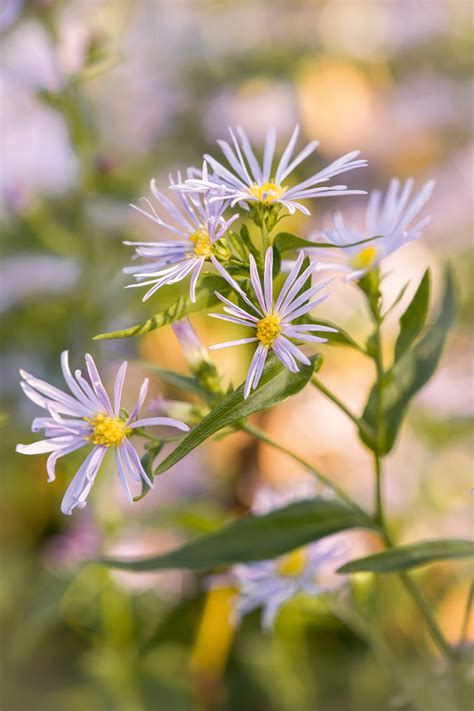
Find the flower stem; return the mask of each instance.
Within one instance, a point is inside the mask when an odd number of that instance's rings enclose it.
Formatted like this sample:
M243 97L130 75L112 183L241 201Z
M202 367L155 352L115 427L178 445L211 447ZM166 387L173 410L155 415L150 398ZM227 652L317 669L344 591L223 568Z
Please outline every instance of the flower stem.
M461 629L460 637L459 642L459 646L462 647L465 643L467 638L469 622L471 610L474 602L474 582L472 582L469 590L464 613Z
M333 482L321 473L306 460L296 453L277 442L259 428L249 423L245 423L241 428L262 442L284 453L300 464L310 472L325 486L332 490L339 499L343 501L353 509L369 518L368 514L347 494Z
M373 433L369 427L342 402L338 397L321 382L314 374L311 379L312 384L341 410L357 426L359 430L362 430L368 434L372 439Z
M381 325L383 320L378 299L368 299L375 326L373 337L373 359L375 364L377 377L375 388L376 400L374 464L375 474L375 510L374 519L383 532L383 539L388 549L396 547L387 530L384 513L382 483L383 479L382 470L382 460L379 448L383 432L383 403L382 398L384 371L381 331ZM417 605L424 618L433 639L443 656L449 661L453 658L453 651L444 636L436 620L430 603L406 571L398 572L398 577Z

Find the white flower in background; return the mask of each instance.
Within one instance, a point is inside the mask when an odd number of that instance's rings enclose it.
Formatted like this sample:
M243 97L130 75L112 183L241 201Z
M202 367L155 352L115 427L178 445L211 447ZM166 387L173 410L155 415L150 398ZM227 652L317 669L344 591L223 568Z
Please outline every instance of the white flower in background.
M247 564L237 564L232 569L232 577L238 592L235 604L235 610L238 618L259 607L263 608L262 627L267 630L272 628L278 613L283 604L297 594L320 595L333 591L344 582L344 578L333 576L335 569L341 565L347 549L337 534L299 548L275 559ZM266 489L257 492L252 510L257 515L261 515L294 502L314 496L314 488L306 484L302 487L298 487L286 495Z
M365 194L365 191L347 189L346 185L320 186L334 176L367 165L367 160L355 160L360 151L354 151L343 156L302 182L292 187L288 186L285 182L290 175L318 146L318 141L311 141L294 157L294 152L299 133L297 125L277 165L273 167L276 144L276 132L274 128L269 129L266 136L262 166L258 161L247 136L241 127L236 128L237 135L229 128L233 146L222 140L218 142L231 169L208 154L203 156L214 172L210 175L203 174L200 178L192 177L179 187L184 190L188 189L200 191L221 188L226 199L230 199L232 206L239 204L245 207L250 203L262 204L267 207L278 206L284 207L293 215L297 209L308 216L310 211L298 201L310 198L354 194Z
M392 179L384 199L382 191L376 190L371 192L367 206L365 231L346 225L340 212L334 212L332 229L325 233L328 241L341 248L336 256L336 261L331 261L335 256L328 257L328 249L311 249L305 250L308 255L315 255L323 260L319 268L346 272L350 275L346 278L351 280L360 278L367 272L379 266L384 258L402 246L420 237L423 229L431 219L428 215L414 224L412 223L430 198L434 187L434 181L429 181L411 198L414 182L411 178L402 184L398 179ZM371 242L353 247L344 247L349 244L374 237L378 237ZM325 263L325 259L330 261Z
M307 313L327 297L311 300L328 282L326 281L300 292L318 265L312 264L299 274L305 254L300 253L283 285L275 303L273 296L273 251L271 247L266 251L263 284L260 278L254 258L250 254L250 279L257 305L253 303L238 284L215 259L213 262L217 269L239 294L248 306L247 311L216 292L217 297L224 303L225 314L210 314L210 316L249 327L255 330L254 336L211 346L211 350L253 342L259 343L250 365L243 396L247 398L252 388L256 389L260 380L268 353L272 351L288 370L294 373L299 371L297 361L310 365L309 359L292 341L325 343L326 339L307 333L314 331L336 331L332 328L314 324L293 324L295 320Z
M154 242L124 242L127 246L135 246L135 258L145 258L149 263L124 268L124 273L131 274L140 282L129 287L151 286L144 296L143 301L148 299L162 286L178 282L191 274L190 289L191 301L195 301L196 284L204 264L215 252L216 244L225 234L238 215L225 219L223 215L230 201L211 202L208 195L200 195L176 191L180 204L179 208L165 195L157 189L155 179L150 184L152 193L167 215L165 220L161 218L148 198L142 198L149 209L148 211L134 205L133 207L175 237L172 241ZM170 177L171 186L175 185L174 180ZM181 183L181 176L178 172L177 179ZM192 175L193 171L189 170L187 175Z
M47 462L48 481L55 480L55 467L57 459L84 446L93 445L91 450L75 475L66 492L61 505L62 512L70 515L75 507L84 507L107 449L112 446L115 450L117 470L122 485L130 501L133 500L127 480L127 475L136 481L144 480L150 487L152 483L141 465L139 455L128 439L137 428L148 426L166 426L188 431L188 426L178 420L165 417L137 419L147 393L149 382L146 378L142 384L137 402L129 416L120 409L127 362L122 363L115 378L113 406L105 389L92 357L86 353L85 360L90 383L82 376L80 369L71 374L68 359L68 352L64 351L61 356L62 372L70 393L65 392L23 371L19 371L23 379L21 385L25 395L36 404L48 411L48 416L36 418L32 424L32 432L44 431L46 439L26 445L17 445L17 452L30 455L50 453Z

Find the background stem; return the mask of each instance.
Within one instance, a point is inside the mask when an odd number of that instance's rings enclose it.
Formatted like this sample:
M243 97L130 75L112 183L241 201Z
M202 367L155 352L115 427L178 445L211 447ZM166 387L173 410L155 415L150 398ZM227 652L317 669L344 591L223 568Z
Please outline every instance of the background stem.
M332 490L338 498L360 513L369 518L368 514L347 494L333 482L322 474L306 460L291 450L275 441L259 428L249 423L247 423L241 428L261 441L284 453L300 464L309 471L325 486Z

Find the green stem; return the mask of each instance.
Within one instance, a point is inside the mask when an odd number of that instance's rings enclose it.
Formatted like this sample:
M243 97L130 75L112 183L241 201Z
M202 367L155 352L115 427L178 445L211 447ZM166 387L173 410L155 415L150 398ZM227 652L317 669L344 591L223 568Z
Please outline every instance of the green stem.
M374 453L375 477L375 520L382 530L385 543L388 548L396 547L391 539L386 527L383 503L382 480L382 459L378 450L381 439L383 422L382 394L384 374L385 374L383 360L381 332L381 325L383 320L380 309L380 304L378 299L368 299L375 326L373 337L374 345L373 359L375 363L377 377L376 386L375 448ZM445 658L449 661L453 658L453 652L437 623L430 603L411 578L407 572L399 572L398 577L417 605L425 620L434 641Z
M307 461L296 453L277 442L259 428L249 423L243 425L242 429L255 437L262 442L284 453L300 464L315 476L322 484L330 489L335 493L337 497L359 513L369 518L368 514L347 494L333 482L321 473Z
M264 258L269 245L269 237L267 227L265 223L265 221L263 221L261 227L261 234L262 250L262 254Z
M469 621L470 617L471 609L473 605L474 601L474 582L472 582L469 590L461 628L459 643L460 648L465 644L468 632Z
M330 400L353 421L358 428L360 425L360 421L358 417L331 391L314 375L313 375L311 379L312 384L326 396Z
M314 374L311 379L312 384L331 401L356 425L358 429L363 431L371 438L373 438L373 434L372 430L339 399L339 398L322 383Z

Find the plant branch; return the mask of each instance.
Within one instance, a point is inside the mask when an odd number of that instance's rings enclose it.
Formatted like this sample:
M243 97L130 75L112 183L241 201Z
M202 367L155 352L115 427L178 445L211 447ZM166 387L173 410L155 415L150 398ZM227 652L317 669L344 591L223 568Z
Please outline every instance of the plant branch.
M356 425L359 430L363 430L369 436L373 437L373 433L371 429L340 400L337 396L322 383L316 375L313 375L311 379L312 384L331 401Z
M370 519L368 514L347 494L333 482L321 473L312 465L308 461L301 457L296 453L277 442L259 428L249 423L244 423L242 429L255 437L262 442L284 453L300 464L316 477L322 484L332 490L339 499L343 501L352 508Z

